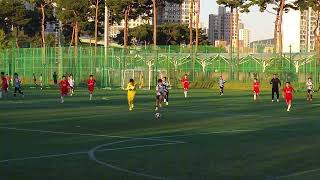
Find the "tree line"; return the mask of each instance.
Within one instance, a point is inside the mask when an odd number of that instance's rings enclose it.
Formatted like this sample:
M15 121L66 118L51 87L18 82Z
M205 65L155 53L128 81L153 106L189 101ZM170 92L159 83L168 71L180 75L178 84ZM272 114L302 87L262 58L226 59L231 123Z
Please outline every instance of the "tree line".
M109 7L109 24L120 23L123 19L125 23L125 28L115 40L125 46L132 43L145 44L160 44L164 45L186 43L189 41L189 46L207 43L199 26L199 18L200 10L196 11L196 7L200 7L200 0L189 0L190 4L190 25L170 24L164 24L157 27L157 10L169 3L181 4L184 0L80 0L0 0L0 48L16 46L18 48L28 45L45 47L54 45L54 36L46 34L45 30L48 23L56 23L60 21L63 29L63 44L78 46L80 34L94 36L96 46L98 40L103 36L104 26L105 7ZM316 19L319 23L320 0L226 0L217 0L218 4L223 5L230 9L231 13L230 22L232 25L234 17L236 31L238 31L239 17L240 13L248 13L251 6L259 6L261 11L271 11L275 14L274 37L275 41L274 50L282 56L283 13L291 9L300 10L305 10L311 7L317 15ZM128 23L129 19L136 19L140 17L147 20L153 19L153 25L145 25L129 30ZM313 32L316 38L317 45L316 46L319 50L320 40L316 26ZM197 24L195 28L191 22L195 17ZM230 30L230 37L232 37L233 30ZM230 49L233 50L232 43L230 43ZM237 39L235 44L239 44L239 39ZM237 50L237 57L240 51Z

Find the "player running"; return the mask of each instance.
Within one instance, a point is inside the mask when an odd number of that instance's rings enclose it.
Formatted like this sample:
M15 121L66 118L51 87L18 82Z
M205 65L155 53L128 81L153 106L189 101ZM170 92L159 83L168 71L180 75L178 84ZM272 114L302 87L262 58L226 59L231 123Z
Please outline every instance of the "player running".
M289 112L291 108L292 104L293 97L293 93L294 89L293 88L290 84L290 82L286 82L286 86L283 90L283 97L286 101L287 107L287 111Z
M130 79L126 89L128 91L127 94L128 101L129 111L132 111L134 107L134 101L136 93L136 85L133 79Z
M164 93L164 88L162 79L158 79L158 83L156 87L156 106L155 111L158 111L161 106L163 99L164 95L163 97Z
M43 90L43 77L41 73L39 77L40 89Z
M3 72L1 72L2 88L1 86L0 97L1 99L2 97L2 95L4 91L7 95L8 98L8 92L9 94L8 89L9 87L7 79L5 76L5 73Z
M68 93L69 83L65 75L64 77L63 75L62 79L59 84L60 85L61 97L61 103L64 103L64 97L67 96Z
M281 82L277 77L275 73L273 76L273 79L271 79L270 84L272 84L272 102L274 102L274 95L276 92L277 96L277 102L279 102L279 84L281 88Z
M57 85L58 81L58 76L56 72L55 73L54 71L53 76L54 85Z
M74 92L75 80L74 82L73 76L71 73L68 78L69 86L70 84L70 96L73 96Z
M94 79L93 75L90 75L88 80L87 81L88 90L89 94L89 99L91 102L93 94L95 85L96 84L96 80Z
M256 101L259 96L260 92L260 84L257 79L256 77L254 80L253 88L254 96L254 101Z
M224 77L220 76L219 83L220 92L220 96L223 96L224 92L224 88L226 81L222 78Z
M168 80L167 82L167 77L163 77L162 79L164 88L164 101L166 104L167 106L169 103L169 85L170 87Z
M33 73L33 81L35 86L37 86L37 81L35 73Z
M17 95L17 92L22 95L23 98L24 96L24 94L21 89L21 80L16 72L14 75L14 84L15 88L14 93L14 97L18 96Z
M183 85L184 89L184 94L186 99L187 97L188 90L189 88L189 81L188 76L189 75L185 74L181 81Z
M307 83L306 81L307 93L307 101L312 101L313 99L313 94L312 96L313 92L313 83L311 78L308 78Z

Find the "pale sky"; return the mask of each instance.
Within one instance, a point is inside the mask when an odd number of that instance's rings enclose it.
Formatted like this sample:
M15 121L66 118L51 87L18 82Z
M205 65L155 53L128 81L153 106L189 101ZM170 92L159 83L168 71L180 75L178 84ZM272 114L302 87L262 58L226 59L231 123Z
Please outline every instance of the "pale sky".
M251 34L250 41L273 38L273 32L274 26L275 16L269 13L261 13L257 7L253 7L252 9L251 7L251 12L247 14L241 14L240 17L241 21L244 23L245 27L251 31ZM201 0L201 21L206 27L208 26L209 14L216 14L218 9L218 5L216 4L216 0Z

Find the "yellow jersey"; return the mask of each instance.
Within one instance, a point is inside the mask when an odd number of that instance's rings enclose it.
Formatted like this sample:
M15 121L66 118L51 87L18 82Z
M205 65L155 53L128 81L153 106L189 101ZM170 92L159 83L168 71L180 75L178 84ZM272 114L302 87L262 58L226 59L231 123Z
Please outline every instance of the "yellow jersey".
M128 83L127 88L125 88L129 91L127 92L135 92L136 90L136 85L131 83Z

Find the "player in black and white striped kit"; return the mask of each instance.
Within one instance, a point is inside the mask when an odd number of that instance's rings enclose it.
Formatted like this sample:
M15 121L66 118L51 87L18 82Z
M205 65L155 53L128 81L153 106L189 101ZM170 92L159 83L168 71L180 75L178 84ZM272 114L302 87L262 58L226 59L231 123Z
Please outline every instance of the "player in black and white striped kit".
M167 106L169 103L169 86L170 86L167 80L167 77L164 77L162 78L164 90L164 101L166 104Z

